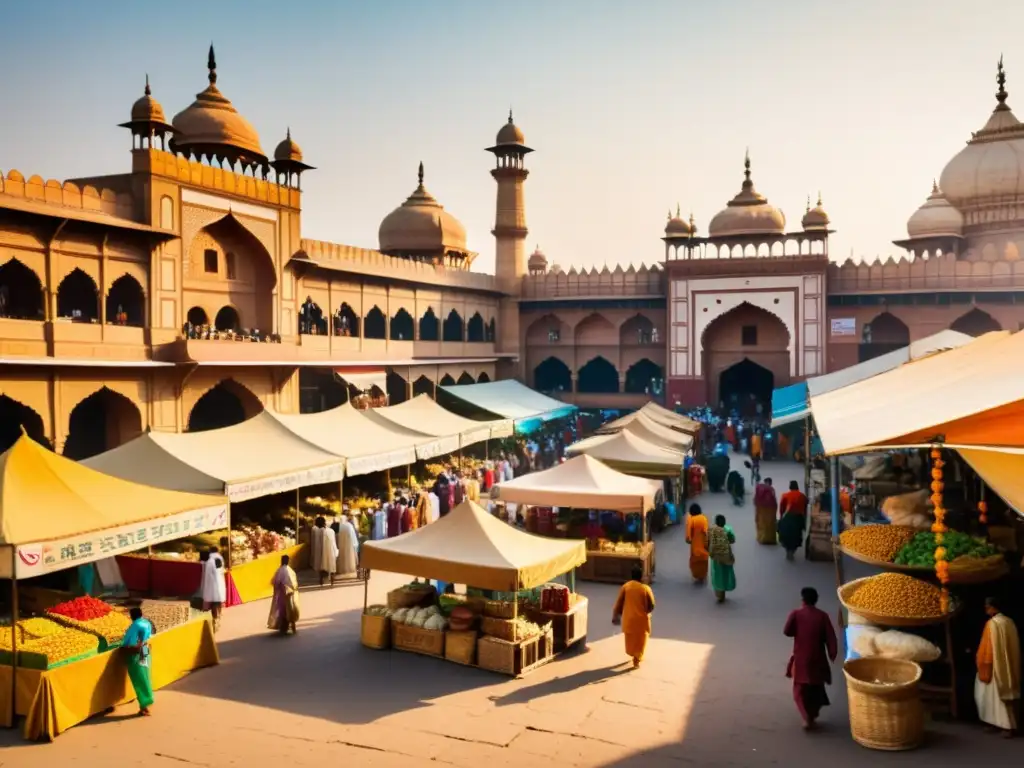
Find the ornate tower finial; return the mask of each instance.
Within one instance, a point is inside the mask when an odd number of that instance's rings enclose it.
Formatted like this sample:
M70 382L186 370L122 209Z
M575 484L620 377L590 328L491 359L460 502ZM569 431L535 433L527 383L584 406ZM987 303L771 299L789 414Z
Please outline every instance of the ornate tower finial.
M998 88L996 96L998 104L997 109L1008 109L1006 102L1008 94L1005 88L1006 77L1003 65L1003 58L1001 54L997 66L997 80Z
M821 207L822 205L822 195L820 189L818 192L817 200L817 204L816 202L817 207Z
M421 160L418 167L418 181L421 186L424 180L424 166Z
M151 90L148 72L145 77L145 83L144 94L147 96L151 96Z
M513 111L511 107L510 105L510 107L508 119L508 124L513 124Z
M681 207L679 203L677 203L676 216L679 217L681 213Z
M286 139L289 140L291 139L290 131L290 127L289 125L286 129Z
M668 215L667 216L668 220L671 220L672 216L672 212L670 208L668 211Z
M810 195L807 196L806 207L806 212L810 213L811 205L811 199Z
M934 195L939 193L939 190L936 179L933 178L932 194Z
M749 147L746 149L744 165L745 185L751 184L751 163L750 158Z
M689 225L690 223L691 230L696 231L695 226L695 218L693 213L691 210L689 217Z
M208 78L211 85L216 84L217 78L216 67L217 69L213 43L211 42L208 54L208 67L209 73Z

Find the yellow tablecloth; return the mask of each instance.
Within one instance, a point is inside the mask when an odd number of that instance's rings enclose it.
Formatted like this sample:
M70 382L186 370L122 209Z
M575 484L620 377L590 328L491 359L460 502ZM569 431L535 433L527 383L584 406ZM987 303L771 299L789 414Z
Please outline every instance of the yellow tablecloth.
M280 566L281 555L290 555L290 566L297 571L304 569L307 556L307 545L303 543L283 550L262 556L254 561L231 567L231 575L243 603L269 598L273 595L272 578Z
M25 716L24 737L31 740L45 738L51 740L64 731L109 708L133 701L135 696L128 678L124 653L119 649L48 671L17 669L16 714ZM167 686L194 670L218 664L219 656L210 622L204 618L154 635L151 640L151 679L154 690ZM0 666L0 722L9 722L11 675L11 666Z

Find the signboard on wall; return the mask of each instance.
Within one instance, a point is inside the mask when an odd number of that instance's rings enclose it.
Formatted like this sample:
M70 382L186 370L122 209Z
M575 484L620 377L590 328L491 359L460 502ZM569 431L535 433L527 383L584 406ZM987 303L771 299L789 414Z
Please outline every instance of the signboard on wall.
M856 336L856 318L832 318L830 321L830 335L833 337Z

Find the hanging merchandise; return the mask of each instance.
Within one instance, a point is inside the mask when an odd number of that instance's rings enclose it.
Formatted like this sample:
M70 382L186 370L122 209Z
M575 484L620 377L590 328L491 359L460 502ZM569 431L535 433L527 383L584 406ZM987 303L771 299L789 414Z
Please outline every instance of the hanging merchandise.
M943 468L945 464L941 457L941 450L937 447L933 447L931 451L932 465L931 500L934 506L935 521L932 527L932 531L935 535L935 572L942 587L941 594L941 610L944 614L948 611L949 601L948 585L949 579L949 567L946 556L947 552L944 546L944 535L948 529L944 523L946 511L943 505Z

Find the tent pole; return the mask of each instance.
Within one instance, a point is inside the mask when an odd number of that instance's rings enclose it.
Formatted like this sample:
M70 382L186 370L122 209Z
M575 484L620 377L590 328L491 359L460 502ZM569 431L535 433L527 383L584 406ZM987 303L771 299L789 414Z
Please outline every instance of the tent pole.
M18 594L16 572L17 565L16 554L16 546L11 545L11 572L12 642L10 708L8 727L14 728L16 720L17 674L18 647L17 628L19 617Z
M393 493L392 486L391 469L388 467L385 471L386 485L387 502L390 504L393 500Z
M811 420L809 414L805 419L804 444L804 491L806 495L810 496L810 452L811 438L810 434L811 428Z
M485 461L489 460L489 437L488 439L484 441L485 451Z
M368 606L368 592L369 574L368 570L365 574L364 583L364 614Z
M298 540L299 525L300 521L300 488L296 488L295 495L296 512L295 513L295 530L296 544Z
M458 467L460 471L463 469L463 451L462 438L460 434L459 439L458 462Z
M407 486L407 490L411 497L412 487L413 486L412 479L412 465L408 463L406 467L407 471L407 476L406 480Z
M229 501L227 505L227 545L225 555L228 571L232 566L231 558L232 544L231 536L232 534L232 505L229 496Z

